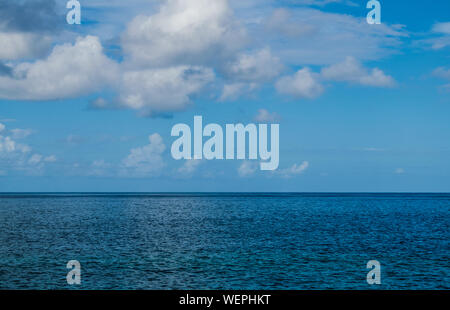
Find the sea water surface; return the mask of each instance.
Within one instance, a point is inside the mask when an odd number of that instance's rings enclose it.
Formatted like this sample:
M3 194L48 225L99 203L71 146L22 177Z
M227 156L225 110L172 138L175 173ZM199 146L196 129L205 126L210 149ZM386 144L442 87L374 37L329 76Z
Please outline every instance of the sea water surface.
M198 194L64 194L0 194L0 289L450 289L449 227L450 223L450 194L254 194L220 193ZM381 285L369 286L366 280L367 270L366 265L369 260L378 260L381 264ZM81 285L68 285L66 264L70 260L78 260L81 264Z

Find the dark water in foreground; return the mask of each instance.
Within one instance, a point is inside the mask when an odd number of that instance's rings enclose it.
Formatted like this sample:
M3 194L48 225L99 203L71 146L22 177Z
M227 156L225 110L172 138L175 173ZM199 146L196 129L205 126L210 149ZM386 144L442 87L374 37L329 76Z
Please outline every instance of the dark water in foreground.
M371 289L366 280L368 260L379 260L382 266L382 289L450 289L450 257L449 252L450 194L202 194L146 195L70 194L48 195L2 194L0 198L0 289L63 289L67 288L88 289ZM69 286L66 281L66 265L69 260L79 260L82 270L82 282L80 286Z

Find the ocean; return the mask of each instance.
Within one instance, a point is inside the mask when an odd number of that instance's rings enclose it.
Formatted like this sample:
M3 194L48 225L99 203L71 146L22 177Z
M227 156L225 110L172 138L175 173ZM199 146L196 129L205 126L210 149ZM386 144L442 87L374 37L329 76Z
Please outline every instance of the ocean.
M0 194L0 289L248 289L353 289L450 289L450 258L449 254L450 194L322 194L270 193L108 194L104 193L18 194ZM81 263L81 285L69 285L65 279L69 270L65 266L72 259ZM369 270L366 265L369 260L378 260L381 266L381 285L369 285L366 280Z

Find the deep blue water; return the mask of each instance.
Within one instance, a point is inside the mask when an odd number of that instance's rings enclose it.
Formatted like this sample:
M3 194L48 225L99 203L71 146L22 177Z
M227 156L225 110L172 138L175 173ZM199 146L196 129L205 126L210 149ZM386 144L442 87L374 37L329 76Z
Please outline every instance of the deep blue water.
M449 227L450 223L450 194L113 194L0 194L0 289L7 289L303 289L450 289ZM69 286L66 281L66 265L69 260L78 260L81 264L81 286ZM381 264L381 286L369 286L366 281L366 265L369 260L378 260Z

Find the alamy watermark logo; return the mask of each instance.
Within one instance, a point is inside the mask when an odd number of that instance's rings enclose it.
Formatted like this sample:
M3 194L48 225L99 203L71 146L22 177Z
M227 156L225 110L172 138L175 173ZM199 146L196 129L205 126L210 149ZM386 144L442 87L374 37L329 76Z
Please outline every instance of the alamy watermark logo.
M367 18L367 23L370 24L381 24L381 5L379 1L375 0L369 0L367 4L367 9L373 9L368 13Z
M367 263L367 269L372 269L368 272L367 277L367 282L369 285L373 285L375 284L380 285L381 283L381 265L379 261L375 260L372 260Z
M66 18L67 23L71 25L76 24L78 25L81 24L81 5L79 1L75 0L71 0L67 2L66 8L71 10L67 13Z
M81 266L78 260L71 260L67 263L66 267L67 269L71 269L66 276L67 282L70 285L75 285L73 284L80 285L81 283Z
M236 159L241 160L247 159L254 160L261 159L260 170L276 170L279 165L279 124L270 124L270 151L268 143L268 124L249 124L245 126L242 124L226 124L225 131L225 151L224 148L224 131L220 125L216 124L209 124L203 128L203 120L202 116L194 116L194 125L193 140L190 126L186 124L178 124L172 127L171 136L180 137L173 142L171 150L172 157L176 160L184 159L189 160L193 159L198 160L204 159L209 160L221 160L225 159L230 160ZM211 137L206 141L203 144L203 137ZM193 153L192 150L192 139L193 141ZM246 155L248 149L248 159Z

